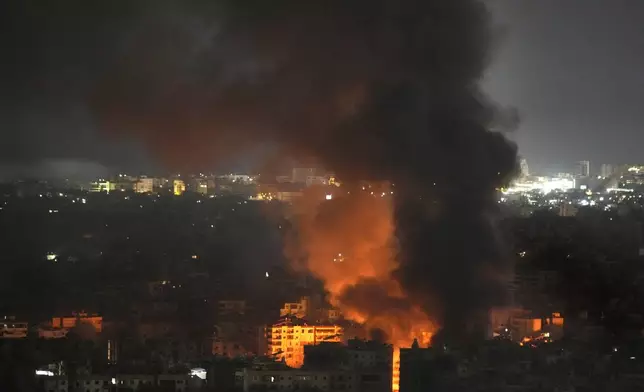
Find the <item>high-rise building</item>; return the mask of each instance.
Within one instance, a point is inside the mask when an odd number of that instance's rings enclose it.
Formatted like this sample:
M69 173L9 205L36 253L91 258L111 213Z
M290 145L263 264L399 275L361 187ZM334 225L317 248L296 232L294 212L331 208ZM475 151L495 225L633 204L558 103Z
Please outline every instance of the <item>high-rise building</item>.
M611 176L616 172L617 166L618 165L611 164L603 164L601 165L600 176L606 178Z
M590 162L588 161L578 161L577 164L576 168L576 172L575 174L580 177L589 177L590 175Z
M526 159L522 158L521 160L520 158L520 176L524 178L529 176L530 175L529 171L529 167Z
M400 383L399 392L424 392L432 389L433 383L432 371L435 365L436 350L431 348L420 348L416 340L411 348L400 348Z
M343 333L343 327L336 325L313 325L301 319L286 316L275 324L268 326L266 331L268 343L267 355L271 356L278 361L283 361L290 367L298 368L302 366L304 362L304 346L309 345L315 345L324 342L341 342Z

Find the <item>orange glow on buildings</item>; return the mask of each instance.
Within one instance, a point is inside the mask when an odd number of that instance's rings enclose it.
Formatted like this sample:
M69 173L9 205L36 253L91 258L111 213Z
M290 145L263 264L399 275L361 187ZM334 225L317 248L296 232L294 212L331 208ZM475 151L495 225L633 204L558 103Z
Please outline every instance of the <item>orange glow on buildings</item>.
M289 367L298 368L302 366L304 362L304 345L315 345L324 342L342 342L343 331L342 327L335 325L311 325L303 320L292 317L286 317L279 322L270 326L267 328L268 350L268 354L273 357L276 361L284 361Z
M52 327L59 329L61 328L68 329L72 328L76 326L80 323L85 323L93 326L97 333L102 332L103 321L102 316L94 315L88 315L85 313L80 313L74 316L64 317L52 317Z
M328 301L348 319L363 324L367 331L378 329L384 332L389 343L394 346L394 363L392 371L392 390L398 391L399 363L399 347L410 347L416 337L422 346L428 346L432 335L437 329L435 322L425 313L419 305L406 296L399 283L391 276L398 266L396 256L398 251L394 234L393 207L390 198L370 196L370 192L356 192L356 194L319 203L312 197L304 196L302 212L295 223L298 230L297 244L286 250L288 257L292 260L307 260L302 263L295 262L295 267L308 271L323 281L329 294ZM385 300L402 304L391 309L372 295L373 290ZM338 254L343 254L343 263L334 262ZM379 187L378 192L391 193L390 188L384 189Z

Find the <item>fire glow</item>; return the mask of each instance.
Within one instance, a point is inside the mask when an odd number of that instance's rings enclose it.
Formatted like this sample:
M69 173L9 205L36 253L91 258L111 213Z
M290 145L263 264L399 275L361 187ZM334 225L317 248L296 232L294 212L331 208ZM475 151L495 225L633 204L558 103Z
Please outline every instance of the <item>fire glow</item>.
M377 198L355 194L317 205L308 204L303 214L299 216L296 223L298 230L298 249L305 257L290 256L291 260L306 260L295 266L304 269L323 281L329 294L329 302L343 313L344 317L363 325L367 331L379 331L387 342L394 346L392 377L392 389L397 392L399 381L399 348L410 347L415 338L422 346L427 346L437 327L435 323L402 289L399 283L392 275L398 266L396 239L394 235L393 208L390 200L386 198ZM340 263L334 262L340 249L345 262Z

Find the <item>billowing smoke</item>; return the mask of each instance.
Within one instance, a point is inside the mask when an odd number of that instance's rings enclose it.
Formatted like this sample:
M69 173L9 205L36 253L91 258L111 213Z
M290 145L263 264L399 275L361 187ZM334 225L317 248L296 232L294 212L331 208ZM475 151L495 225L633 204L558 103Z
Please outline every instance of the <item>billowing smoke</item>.
M126 40L94 91L93 104L103 129L137 136L171 165L202 168L263 144L277 145L286 157L315 159L349 185L361 180L390 182L388 194L375 201L369 191L356 190L304 214L298 223L302 250L307 254L306 268L326 281L333 300L345 313L389 334L402 329L411 332L417 318L421 324L439 324L451 340L470 335L479 315L503 299L505 260L495 226L495 190L515 173L517 148L493 130L500 113L479 90L478 83L488 59L488 14L482 2L473 0L223 0L206 2L158 2ZM347 252L346 262L334 263L334 254Z

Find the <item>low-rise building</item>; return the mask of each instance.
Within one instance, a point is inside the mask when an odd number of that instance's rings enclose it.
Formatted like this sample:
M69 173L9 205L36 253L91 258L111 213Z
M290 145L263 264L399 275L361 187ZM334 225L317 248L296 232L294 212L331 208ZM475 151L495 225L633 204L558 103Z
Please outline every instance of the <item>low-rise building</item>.
M66 337L69 330L65 328L54 328L47 326L42 326L38 328L38 334L39 338L46 339L57 339Z
M220 316L224 315L233 314L237 314L241 315L245 314L247 305L245 300L219 300L218 303L218 313Z
M354 373L350 371L332 370L320 371L314 370L294 369L280 370L258 369L244 369L242 373L243 375L243 391L247 392L255 390L265 390L292 391L306 389L316 389L322 391L356 391L358 379Z
M0 321L0 338L5 339L25 338L28 333L28 323L26 322L17 321L12 318L6 318Z
M153 178L149 178L144 177L140 178L139 178L134 187L135 192L140 193L152 193L154 190L154 182L155 182Z
M75 380L71 381L65 376L42 377L42 388L47 392L120 392L141 390L145 388L170 392L187 392L191 384L191 380L196 381L193 383L197 387L202 384L201 380L197 380L189 375L179 374L163 374L159 375L141 374L136 375L130 374L119 374L112 376L92 374L85 376L79 376Z
M94 314L92 315L82 312L76 314L71 316L53 317L52 320L52 327L56 329L70 329L76 326L81 323L88 324L94 327L97 333L102 332L103 326L103 320L102 316Z

